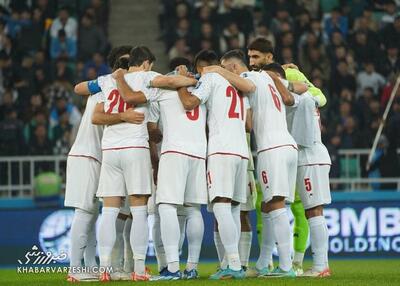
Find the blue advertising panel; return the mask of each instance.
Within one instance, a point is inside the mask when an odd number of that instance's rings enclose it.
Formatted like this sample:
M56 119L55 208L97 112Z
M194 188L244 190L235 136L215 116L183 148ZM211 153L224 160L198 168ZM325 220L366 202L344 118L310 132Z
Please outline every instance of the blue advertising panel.
M375 202L338 202L331 205L325 211L330 238L329 245L330 257L357 257L361 258L372 257L400 257L400 200L395 201ZM19 260L23 260L27 252L35 246L45 252L51 252L54 256L69 252L70 232L73 214L73 209L27 209L25 210L0 210L0 254L0 265L16 265ZM216 254L213 242L213 217L203 209L205 224L205 233L203 243L202 258L211 259L216 259ZM257 257L258 249L257 236L253 234L252 259ZM151 242L148 255L154 256ZM253 227L255 224L255 214L252 218ZM149 224L153 224L150 216Z

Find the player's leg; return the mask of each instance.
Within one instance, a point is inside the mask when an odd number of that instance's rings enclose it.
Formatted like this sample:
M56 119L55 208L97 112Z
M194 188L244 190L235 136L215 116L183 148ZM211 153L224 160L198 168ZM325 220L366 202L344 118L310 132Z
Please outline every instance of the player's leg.
M116 222L120 208L121 204L121 197L104 197L103 202L102 213L99 224L98 241L99 250L100 266L107 268L111 267L112 263L111 258L112 251L116 240ZM102 274L101 279L103 281L107 281L111 280L110 274L106 272Z
M163 272L167 267L167 261L166 256L161 237L160 220L159 212L157 206L155 212L154 217L154 222L152 232L153 230L153 238L155 251L158 265L158 269L159 273Z
M272 257L273 251L275 247L275 240L273 231L273 227L271 218L269 214L265 212L261 212L262 227L262 231L260 249L260 254L258 259L256 263L256 270L259 275L266 275L272 271L271 267L272 261ZM264 209L265 207L263 202L260 208Z
M96 239L90 236L94 227L98 215L99 203L96 194L100 171L100 164L95 160L78 157L68 157L67 164L67 176L66 189L65 206L74 207L75 211L71 228L71 241L70 266L75 267L80 267L82 259L85 257L85 266L96 266L95 251L91 251L96 245ZM73 273L69 272L68 281L77 281L93 279L93 275L85 275L81 273Z
M131 280L131 273L125 273L123 269L124 265L124 250L125 246L124 239L124 234L123 234L125 226L126 221L130 214L129 205L124 197L124 203L123 201L124 206L121 208L116 221L116 239L111 256L111 260L112 260L111 264L113 268L113 273L111 273L111 280Z
M152 192L152 174L150 156L149 150L145 149L125 149L121 154L121 165L124 175L124 179L127 192L129 199L130 210L132 217L132 223L130 237L130 242L133 254L134 266L134 271L132 274L132 280L137 281L145 281L150 279L150 275L146 271L145 262L149 239L148 214L148 200Z
M130 235L132 224L132 217L133 216L129 215L125 222L123 231L124 249L124 260L123 271L126 273L132 273L134 270L133 254L132 249L130 243Z
M269 275L278 276L286 276L293 277L295 274L292 268L291 251L291 234L289 218L285 205L286 200L293 202L294 197L295 179L297 168L297 150L291 147L283 147L275 150L263 152L259 154L259 176L263 184L265 204L261 207L264 213L268 214L271 220L273 234L277 246L279 257L279 266Z
M84 262L86 267L91 267L89 268L97 267L96 254L97 239L96 238L96 223L98 216L98 212L97 212L93 219L93 221L91 229L89 232L87 245L84 252Z
M189 157L182 155L170 153L162 155L159 163L158 180L156 201L158 205L158 210L160 218L160 226L162 243L165 251L167 262L167 271L160 273L159 280L176 280L181 278L181 275L179 267L179 243L181 236L181 234L177 212L177 207L184 204L184 197L189 161Z
M187 219L186 214L186 210L184 206L179 206L177 209L177 213L180 230L179 249L179 253L181 253L185 238L186 230L186 221Z
M199 262L201 247L202 242L204 233L204 223L203 218L201 213L201 209L200 205L194 205L190 206L186 206L187 221L186 228L186 233L188 244L188 257L185 273L188 278L191 272L197 272L197 267ZM198 275L195 273L193 278L197 278Z
M242 159L237 157L231 156L215 155L208 158L208 168L207 177L209 186L209 197L212 204L212 209L218 225L218 232L224 247L224 251L228 262L228 268L220 271L210 277L212 279L237 278L244 278L244 272L241 266L239 254L240 214L240 209L239 202L245 202L245 187L241 186L236 186L238 177L245 186L245 181L247 165L242 169ZM245 174L238 174L238 171L243 172Z
M297 275L303 275L303 269L302 265L303 265L304 254L306 250L307 246L307 242L309 233L309 228L307 219L305 215L305 211L299 195L297 191L295 193L295 199L291 206L291 210L293 214L294 218L293 244L294 248L293 267Z
M241 211L240 215L241 223L241 232L239 242L239 254L241 262L242 268L246 271L247 269L250 255L252 238L252 231L250 219L250 215L249 211Z
M306 166L298 168L299 176L302 180L298 180L297 186L306 211L305 212L310 228L310 239L313 256L313 267L309 270L305 271L304 276L321 277L330 276L330 273L328 261L328 245L329 239L328 230L325 218L323 214L323 206L330 203L331 201L329 185L329 165L314 166Z

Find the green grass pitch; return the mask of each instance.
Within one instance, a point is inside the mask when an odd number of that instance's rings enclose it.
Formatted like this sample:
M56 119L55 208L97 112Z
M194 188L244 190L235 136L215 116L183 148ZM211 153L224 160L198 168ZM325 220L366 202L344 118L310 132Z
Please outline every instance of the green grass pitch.
M140 284L149 283L152 285L209 285L278 285L294 285L298 286L307 285L322 285L326 286L333 285L338 286L342 285L346 286L359 285L363 286L370 285L377 285L381 286L392 285L400 285L400 259L390 259L386 260L383 259L379 260L334 260L330 262L331 269L333 273L332 277L315 279L305 278L286 279L278 278L256 278L240 280L211 281L206 278L215 271L217 263L204 263L200 264L199 269L201 277L199 280L181 281L141 282L135 282ZM42 286L51 285L68 285L72 284L65 281L66 274L17 274L15 269L9 269L5 270L0 270L0 285L38 285ZM110 282L109 285L128 285L134 282L126 281L120 282ZM104 285L104 283L99 282L83 283L84 285ZM306 261L305 266L308 267L311 263ZM152 271L155 271L155 265L151 265Z

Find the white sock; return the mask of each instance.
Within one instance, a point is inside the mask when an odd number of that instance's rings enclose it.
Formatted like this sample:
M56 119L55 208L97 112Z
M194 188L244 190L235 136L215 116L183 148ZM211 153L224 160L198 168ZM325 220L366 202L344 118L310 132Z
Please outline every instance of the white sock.
M229 265L229 268L236 271L241 269L239 254L238 246L239 240L238 234L237 227L232 214L232 208L230 203L213 203L213 211L216 219L218 223L218 228L220 237L225 249L225 253L227 257Z
M128 217L125 222L124 228L123 230L124 250L124 267L123 265L124 272L130 273L134 271L133 266L134 266L132 249L130 243L130 236L132 224L132 218Z
M214 243L216 248L218 259L220 263L221 264L224 258L225 253L223 243L222 245L221 239L219 233L220 232L215 231L213 232L214 236ZM222 267L220 268L224 269L227 267L223 268Z
M186 269L189 271L193 269L197 269L197 263L198 265L200 255L202 242L204 233L204 223L203 218L201 212L200 206L193 206L189 207L186 207L187 218L187 222L186 231L188 243L188 257Z
M102 207L102 213L99 224L98 243L99 248L100 266L107 267L111 266L111 255L116 239L116 220L119 212L119 208L111 207Z
M260 255L256 264L256 268L260 270L266 267L271 263L272 265L272 255L275 245L275 240L273 230L272 220L269 214L263 212L261 213L262 219L262 239L260 249Z
M289 219L287 212L285 208L282 208L269 212L272 221L274 237L277 243L277 247L279 256L279 267L284 271L288 271L292 268L291 251L291 235Z
M239 254L242 267L243 266L248 267L249 258L251 249L252 237L252 232L250 231L248 232L241 232L239 243Z
M70 266L77 267L81 266L81 262L84 256L84 252L88 245L88 239L89 233L92 228L93 216L95 215L84 210L76 208L74 214L71 229L71 239L70 262Z
M131 206L130 209L132 216L132 225L131 229L130 242L133 253L134 265L134 269L135 273L141 275L145 274L145 260L147 252L148 245L149 239L149 233L147 217L148 217L147 209L147 205L142 206Z
M238 240L240 239L241 229L240 209L240 204L238 205L232 205L231 208L233 218L235 222L237 232L237 236Z
M94 216L91 229L88 235L88 240L87 245L84 252L84 262L86 267L90 267L92 268L97 266L96 255L96 248L97 244L96 235L96 221L98 216L97 212L95 216Z
M167 259L168 265L168 271L174 273L179 270L179 250L180 230L179 223L177 215L177 206L169 204L160 204L159 209L161 233L162 240Z
M158 271L160 271L164 268L167 267L167 263L166 256L161 237L160 221L160 217L159 216L158 211L156 211L154 216L153 233L153 239L156 256L158 265Z
M301 265L303 264L304 257L304 253L295 251L294 253L293 262L294 263Z
M123 231L125 223L125 220L122 219L117 217L115 225L116 227L116 238L113 249L111 255L111 264L114 269L114 271L121 271L123 266L123 252L124 246Z
M186 211L184 206L179 206L177 209L177 215L179 224L180 232L179 249L179 253L181 253L185 238L186 226L186 219L187 219L186 215Z
M328 234L328 230L324 216L311 217L313 218L308 219L310 230L310 237L311 245L313 256L313 268L318 271L322 271L328 267L328 241L329 237Z

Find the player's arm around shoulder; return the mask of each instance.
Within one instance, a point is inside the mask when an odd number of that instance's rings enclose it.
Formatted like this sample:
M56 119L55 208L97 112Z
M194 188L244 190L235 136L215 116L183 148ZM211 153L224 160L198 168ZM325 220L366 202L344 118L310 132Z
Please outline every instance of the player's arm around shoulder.
M227 69L223 68L219 66L213 65L214 66L209 66L204 68L204 73L217 73L219 74L227 80L237 89L242 92L247 94L253 92L257 89L255 85L252 81L247 79L227 70Z
M290 92L285 86L282 82L281 79L272 72L268 71L265 72L270 76L274 83L278 91L281 96L283 103L288 106L293 106L295 102L295 100L293 96Z
M117 86L119 93L125 102L135 105L143 104L147 102L147 99L144 93L140 91L136 91L132 90L130 86L128 84L125 79L125 75L127 71L123 69L117 69L113 74L113 78L116 80Z
M84 81L79 83L75 85L74 90L74 92L78 95L84 96L88 95L95 94L101 91L101 89L98 83L98 80L96 79L94 80L88 81Z
M201 100L196 96L195 96L190 92L188 91L187 87L182 87L177 89L178 94L183 106L185 110L192 110L201 104Z
M141 124L144 120L144 114L139 112L134 111L132 108L128 109L124 112L120 113L106 113L104 110L104 103L101 102L96 104L94 112L92 116L92 124L97 125L113 125L125 122L136 124Z

